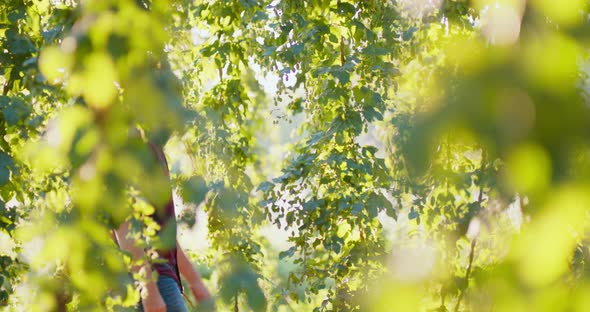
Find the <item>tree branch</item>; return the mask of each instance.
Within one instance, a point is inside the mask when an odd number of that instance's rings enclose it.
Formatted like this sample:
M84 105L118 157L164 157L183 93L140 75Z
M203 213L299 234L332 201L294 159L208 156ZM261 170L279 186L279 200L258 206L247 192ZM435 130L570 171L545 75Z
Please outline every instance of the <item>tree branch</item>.
M457 302L454 311L458 312L462 300L464 296L465 292L468 287L469 283L469 279L472 269L473 261L474 257L474 253L476 245L476 239L473 239L471 243L471 248L469 256L469 261L466 273L465 280L465 287L461 292L457 300Z

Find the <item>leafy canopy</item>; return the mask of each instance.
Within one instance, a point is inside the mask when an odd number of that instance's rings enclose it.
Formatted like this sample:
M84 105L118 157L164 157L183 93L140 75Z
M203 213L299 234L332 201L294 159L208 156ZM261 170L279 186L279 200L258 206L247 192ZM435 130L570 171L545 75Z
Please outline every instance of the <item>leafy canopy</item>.
M588 2L539 0L463 1L240 0L236 1L88 0L84 1L6 0L0 6L0 308L9 311L115 310L133 306L140 296L129 274L130 259L112 241L110 231L129 218L134 238L153 262L154 248L176 240L165 233L156 238L157 225L147 217L166 201L171 187L186 206L179 218L187 242L196 246L201 238L208 246L192 256L217 298L218 310L287 311L413 311L418 310L585 311L588 274L589 136L588 131ZM169 182L141 139L166 145L172 174ZM189 229L206 227L206 234L198 238Z

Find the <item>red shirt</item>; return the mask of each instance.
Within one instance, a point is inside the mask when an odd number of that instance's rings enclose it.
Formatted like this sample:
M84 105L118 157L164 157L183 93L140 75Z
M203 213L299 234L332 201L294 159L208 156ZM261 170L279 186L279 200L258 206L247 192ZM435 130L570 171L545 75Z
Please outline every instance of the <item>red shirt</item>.
M164 250L158 250L161 259L166 261L163 263L156 263L151 266L162 276L168 276L174 279L178 284L182 293L182 285L180 281L180 277L177 259L176 236L176 217L172 193L170 193L170 197L168 203L163 207L155 207L156 211L152 217L156 223L161 227L157 234L164 231L169 235L174 235L175 244L173 248ZM166 175L169 176L167 162L163 151L157 146L151 143L149 143L150 148L162 165ZM164 230L167 227L172 227L169 232Z

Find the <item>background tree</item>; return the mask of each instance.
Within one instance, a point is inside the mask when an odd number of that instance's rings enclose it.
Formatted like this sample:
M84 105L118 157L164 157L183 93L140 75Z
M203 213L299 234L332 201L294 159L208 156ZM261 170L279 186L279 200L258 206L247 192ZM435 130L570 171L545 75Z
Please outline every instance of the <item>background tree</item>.
M182 213L184 241L196 245L205 239L210 247L193 255L217 298L218 310L287 311L541 310L585 310L588 284L587 261L588 161L588 109L587 86L588 2L580 0L559 3L545 0L411 1L282 0L198 1L84 1L8 0L0 4L0 199L0 306L8 311L122 310L139 299L128 275L129 260L112 242L108 233L128 216L133 219L135 239L143 246L156 246L172 238L154 241L154 224L144 217L152 212L166 181L157 175L159 168L128 131L137 126L155 141L166 142L177 199L187 206ZM204 237L194 235L195 222L208 228ZM287 238L277 246L278 236Z

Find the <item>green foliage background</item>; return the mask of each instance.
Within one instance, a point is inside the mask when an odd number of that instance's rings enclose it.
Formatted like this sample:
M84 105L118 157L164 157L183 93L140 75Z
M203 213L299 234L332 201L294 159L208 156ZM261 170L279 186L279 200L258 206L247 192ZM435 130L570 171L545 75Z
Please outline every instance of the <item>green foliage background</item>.
M188 1L184 0L3 0L0 7L0 309L8 311L96 311L129 309L139 297L127 273L129 261L112 242L109 230L131 217L137 243L147 248L167 243L154 237L155 225L144 217L164 200L168 182L139 139L127 132L138 125L150 139L164 144L171 163L173 189L187 206L180 218L184 232L206 226L207 250L191 254L215 297L219 311L586 311L590 292L587 237L590 205L590 159L588 49L590 37L588 1L512 0L493 1L283 0ZM288 238L278 247L272 240L279 235ZM196 236L184 240L196 244Z

